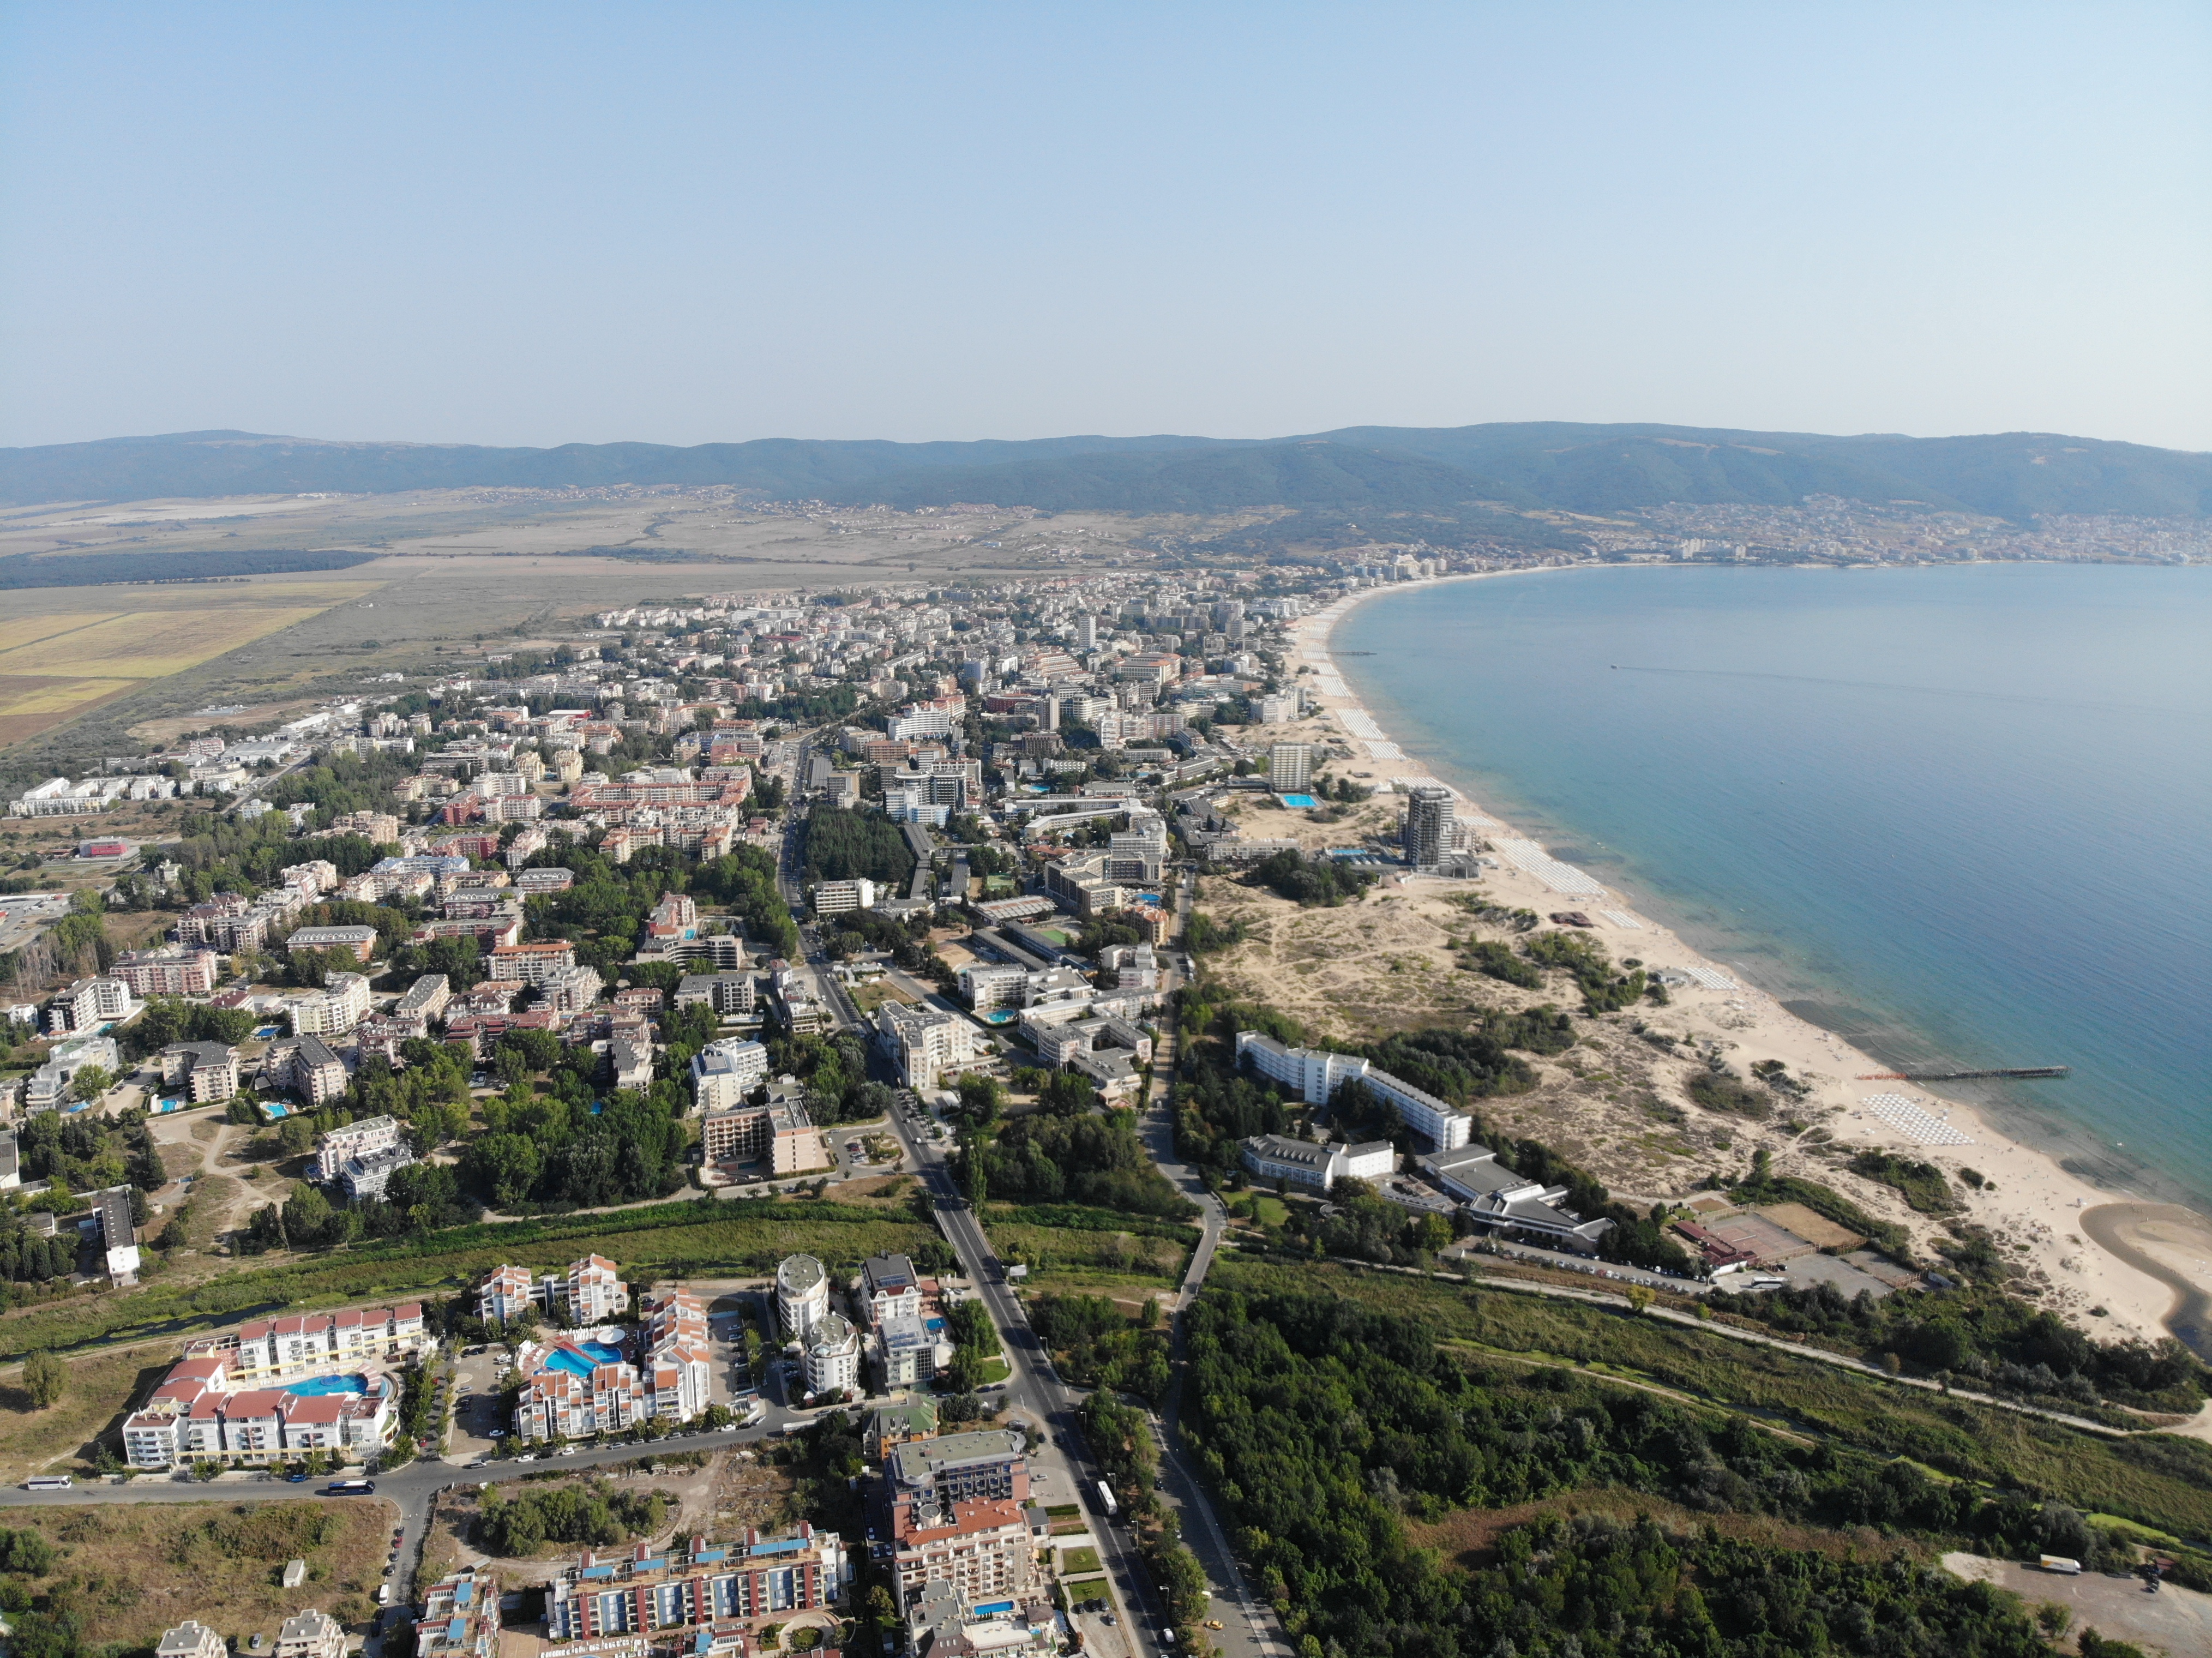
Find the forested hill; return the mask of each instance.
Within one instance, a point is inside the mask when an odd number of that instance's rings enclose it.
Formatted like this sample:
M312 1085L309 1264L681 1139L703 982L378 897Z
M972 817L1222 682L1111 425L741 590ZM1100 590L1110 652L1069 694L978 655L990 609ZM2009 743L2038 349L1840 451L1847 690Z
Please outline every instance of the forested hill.
M623 483L734 485L775 497L919 506L972 501L1054 509L1194 513L1274 506L1325 514L1395 512L1467 516L1469 503L1605 513L1673 501L1790 504L1812 493L1967 509L2021 520L2037 513L2212 515L2212 454L2031 432L1942 438L1753 432L1689 427L1534 422L1435 428L1364 427L1289 438L1227 440L1168 435L930 443L774 440L683 447L629 443L534 448L328 441L221 431L0 450L0 502L118 501L325 490L364 493L481 486L562 487Z

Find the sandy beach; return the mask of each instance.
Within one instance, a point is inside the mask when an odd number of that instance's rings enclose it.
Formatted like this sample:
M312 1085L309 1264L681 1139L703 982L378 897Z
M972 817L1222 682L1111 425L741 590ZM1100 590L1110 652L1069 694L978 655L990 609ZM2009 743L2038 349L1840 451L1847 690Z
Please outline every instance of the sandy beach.
M1723 1043L1735 1066L1778 1059L1810 1090L1795 1116L1819 1121L1840 1140L1910 1156L1941 1167L1966 1202L1966 1218L1987 1228L2028 1270L2053 1286L2044 1301L2103 1339L2184 1335L2202 1355L2212 1356L2212 1220L2179 1206L2148 1202L2094 1185L2062 1169L2052 1157L2014 1139L1970 1107L1921 1084L1868 1079L1890 1067L1789 1011L1732 968L1712 962L1590 874L1554 859L1534 840L1405 753L1350 690L1330 654L1330 633L1350 608L1395 586L1356 593L1297 623L1293 670L1310 669L1300 679L1331 738L1355 756L1341 768L1364 784L1398 793L1416 783L1442 783L1459 798L1458 813L1491 847L1481 885L1499 903L1546 913L1569 908L1587 914L1609 951L1686 977L1672 988L1674 1022ZM1793 1168L1790 1137L1751 1135L1773 1154L1777 1171L1828 1178L1818 1167ZM1957 1178L1961 1168L1984 1177L1979 1190ZM1443 579L1494 580L1516 572Z

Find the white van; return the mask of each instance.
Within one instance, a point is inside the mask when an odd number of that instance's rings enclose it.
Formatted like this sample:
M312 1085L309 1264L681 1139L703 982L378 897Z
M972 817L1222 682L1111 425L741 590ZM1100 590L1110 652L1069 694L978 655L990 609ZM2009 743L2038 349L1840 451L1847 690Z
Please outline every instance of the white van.
M27 1491L44 1491L69 1490L73 1488L73 1479L68 1476L43 1476L30 1479L24 1482L22 1488Z

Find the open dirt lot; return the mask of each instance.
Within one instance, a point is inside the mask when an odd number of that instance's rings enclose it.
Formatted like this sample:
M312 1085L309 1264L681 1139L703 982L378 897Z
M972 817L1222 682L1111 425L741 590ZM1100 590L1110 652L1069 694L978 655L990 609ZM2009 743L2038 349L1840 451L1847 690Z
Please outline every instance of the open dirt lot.
M2046 1603L2062 1606L2071 1614L2073 1629L2094 1628L2106 1638L2131 1642L2149 1651L2176 1658L2212 1651L2212 1595L2167 1585L2153 1595L2135 1578L2115 1579L2095 1574L2066 1576L2046 1573L2029 1565L1962 1553L1945 1554L1942 1564L1960 1576L1994 1583L2020 1594L2032 1606Z

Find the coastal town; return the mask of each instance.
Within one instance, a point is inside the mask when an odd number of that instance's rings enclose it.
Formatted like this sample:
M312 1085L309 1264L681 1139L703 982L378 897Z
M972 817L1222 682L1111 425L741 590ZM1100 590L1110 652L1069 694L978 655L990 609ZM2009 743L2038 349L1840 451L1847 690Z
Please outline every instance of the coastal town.
M1509 1278L1562 1297L1601 1294L1773 1341L1796 1311L1963 1292L1978 1279L2154 1350L2127 1398L2178 1397L2191 1366L2162 1342L2160 1287L2098 1254L2075 1230L2093 1187L2037 1185L2021 1151L1942 1099L1863 1080L1875 1069L1428 772L1358 702L1329 645L1334 623L1367 595L1512 564L1423 547L1314 568L1060 575L973 586L743 592L595 612L470 661L244 730L216 717L158 748L29 786L8 806L7 989L4 1264L24 1306L223 1282L249 1263L384 1262L444 1248L434 1272L374 1266L349 1282L420 1287L372 1304L330 1284L303 1309L197 1319L79 1451L38 1460L30 1496L290 1484L400 1501L382 1582L287 1616L276 1651L333 1658L346 1646L579 1658L847 1649L941 1653L1301 1649L1279 1606L1246 1584L1184 1448L1161 1425L1173 1326L1220 1256ZM2069 1424L2117 1394L2091 1376L1968 1355L1891 1375ZM768 1242L633 1257L623 1228L712 1224L726 1216ZM506 1483L545 1479L613 1518L576 1530ZM238 1632L187 1619L161 1636L164 1658L203 1658ZM780 1247L830 1218L906 1247ZM732 1490L790 1467L811 1497L748 1506Z

